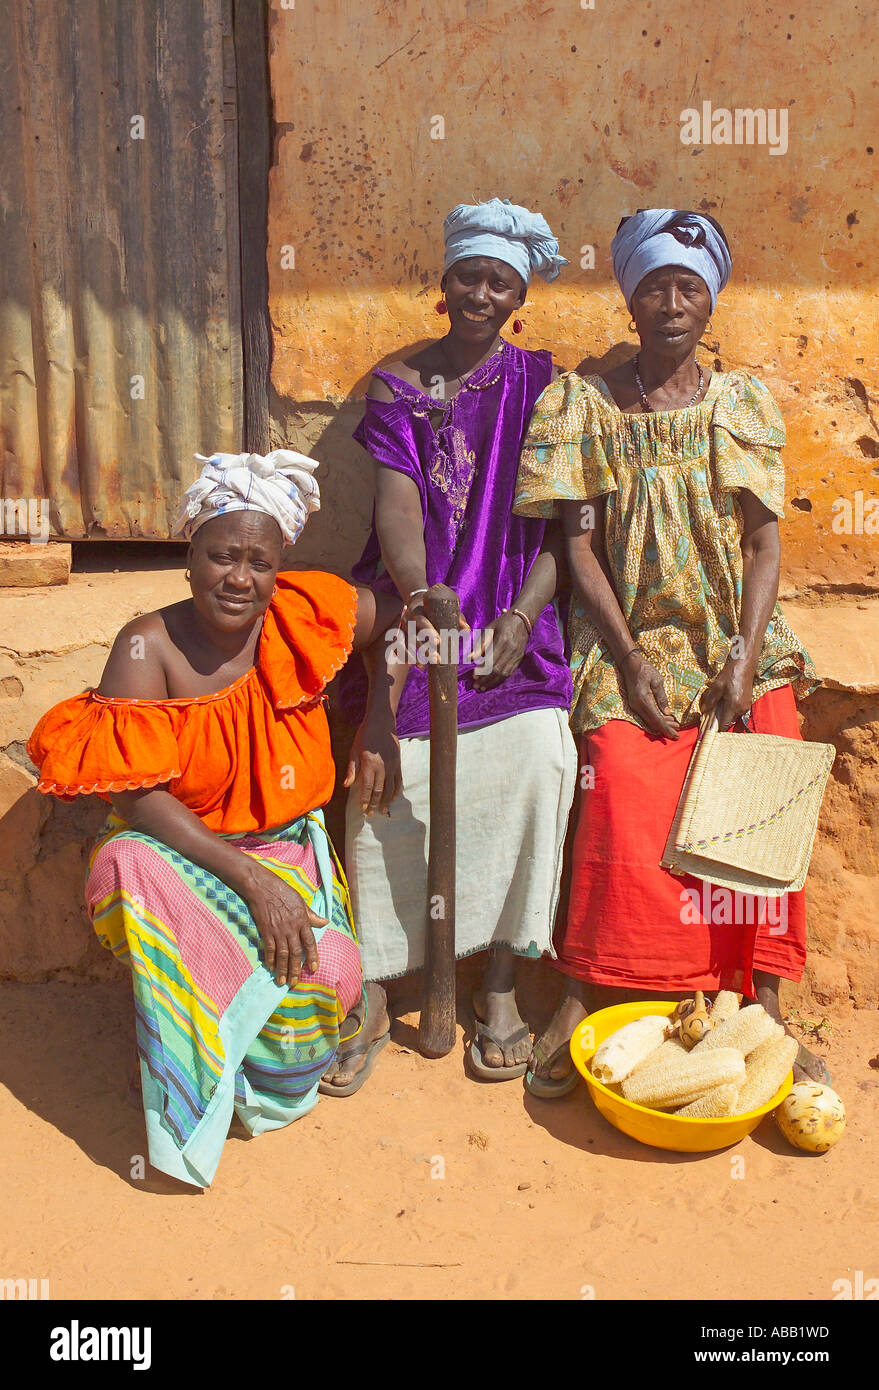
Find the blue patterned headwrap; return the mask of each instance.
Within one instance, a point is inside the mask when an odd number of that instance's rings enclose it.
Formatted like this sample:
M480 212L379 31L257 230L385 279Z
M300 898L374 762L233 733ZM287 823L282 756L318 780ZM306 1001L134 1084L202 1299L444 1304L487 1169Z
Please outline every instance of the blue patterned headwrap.
M694 212L666 209L647 209L623 220L611 244L613 269L629 310L636 289L647 274L660 267L673 266L691 270L703 279L710 293L713 312L718 294L728 282L732 265L729 249L716 224L709 219Z
M534 272L549 281L557 279L561 266L568 264L568 260L558 254L558 243L544 217L505 199L493 198L478 205L458 205L445 219L443 227L445 241L444 274L456 262L464 258L483 256L499 259L514 268L527 286Z

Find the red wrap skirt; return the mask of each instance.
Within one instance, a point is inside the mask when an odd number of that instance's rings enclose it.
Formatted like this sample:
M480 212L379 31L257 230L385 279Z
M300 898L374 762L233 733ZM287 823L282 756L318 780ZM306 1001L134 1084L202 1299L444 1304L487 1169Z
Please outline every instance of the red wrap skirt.
M597 984L670 993L684 990L726 988L754 996L752 970L762 971L799 981L805 962L805 893L801 891L775 900L733 893L689 875L677 876L659 867L698 733L695 727L683 731L678 741L652 736L633 724L615 720L583 735L580 743L582 792L573 846L570 898L563 941L558 950L557 967L570 976ZM789 685L768 692L753 704L751 723L756 732L800 738L794 695Z

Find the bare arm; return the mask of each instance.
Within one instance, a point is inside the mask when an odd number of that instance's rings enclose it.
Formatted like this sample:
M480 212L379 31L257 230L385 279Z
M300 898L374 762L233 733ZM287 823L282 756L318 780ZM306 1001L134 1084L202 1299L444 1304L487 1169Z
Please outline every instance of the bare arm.
M652 733L665 737L678 739L678 721L668 708L667 697L661 675L636 648L610 578L604 546L605 497L601 496L582 503L576 501L562 502L561 509L572 587L589 618L604 640L625 685L629 707ZM583 520L594 520L594 525L583 526Z
M701 707L704 713L716 708L719 728L727 729L752 706L754 680L766 630L777 599L780 565L780 541L777 517L750 492L743 490L738 494L743 520L741 546L743 558L743 585L740 630L723 669L702 694Z
M364 653L383 640L386 632L396 627L401 615L402 604L397 596L375 591L365 586L355 585L358 605L353 637L353 650Z
M396 713L409 670L409 665L396 659L396 647L400 645L399 634L396 640L385 635L364 652L363 658L369 681L369 691L365 715L352 744L343 785L349 788L360 778L360 806L365 815L370 815L379 809L387 814L389 805L403 789L399 741L396 734Z
M414 623L416 635L424 633L423 649L431 660L438 659L438 639L424 612L425 593L428 587L424 533L424 522L419 491L412 479L390 468L376 466L376 485L375 524L385 566L403 602L408 603L407 617ZM463 614L459 617L459 627L464 630L468 626ZM422 643L417 643L418 651L422 652Z
M564 568L565 543L560 524L551 520L546 527L542 546L518 595L511 606L519 609L526 613L533 625L546 607L554 598L559 587L559 580Z
M404 603L414 591L427 588L424 525L419 492L414 480L385 466L376 469L376 528L385 565Z
M780 569L780 537L777 517L750 492L744 491L738 496L743 517L743 532L741 544L743 559L743 588L740 633L744 643L745 657L755 668L761 652L766 630L777 600Z

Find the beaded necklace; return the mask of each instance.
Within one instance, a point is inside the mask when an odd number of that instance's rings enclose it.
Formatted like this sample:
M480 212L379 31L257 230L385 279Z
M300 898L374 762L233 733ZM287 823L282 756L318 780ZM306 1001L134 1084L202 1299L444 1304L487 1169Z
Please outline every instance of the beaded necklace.
M489 380L480 384L472 384L470 379L483 369L486 364L484 361L475 368L465 377L452 377L459 380L459 389L465 389L470 391L481 392L496 384L501 375L501 368L497 374ZM439 346L450 368L455 372L455 367L445 347L445 340L440 340ZM503 351L504 343L501 339L501 345L498 351L500 355ZM490 361L492 355L485 361Z
M634 377L643 411L647 413L656 413L650 405L638 368L640 354L636 354L633 364ZM695 404L703 389L704 379L703 373L698 360L695 364L698 375L698 386L688 405L682 408L688 409Z

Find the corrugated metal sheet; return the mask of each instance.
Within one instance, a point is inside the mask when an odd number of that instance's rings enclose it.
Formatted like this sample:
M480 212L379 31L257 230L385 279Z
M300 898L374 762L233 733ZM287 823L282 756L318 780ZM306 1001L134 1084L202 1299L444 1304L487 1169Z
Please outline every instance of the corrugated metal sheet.
M0 193L0 495L50 497L53 533L73 537L167 537L181 491L194 475L193 453L240 447L242 394L234 61L229 0L68 0L8 0L0 9L0 137L3 153Z

